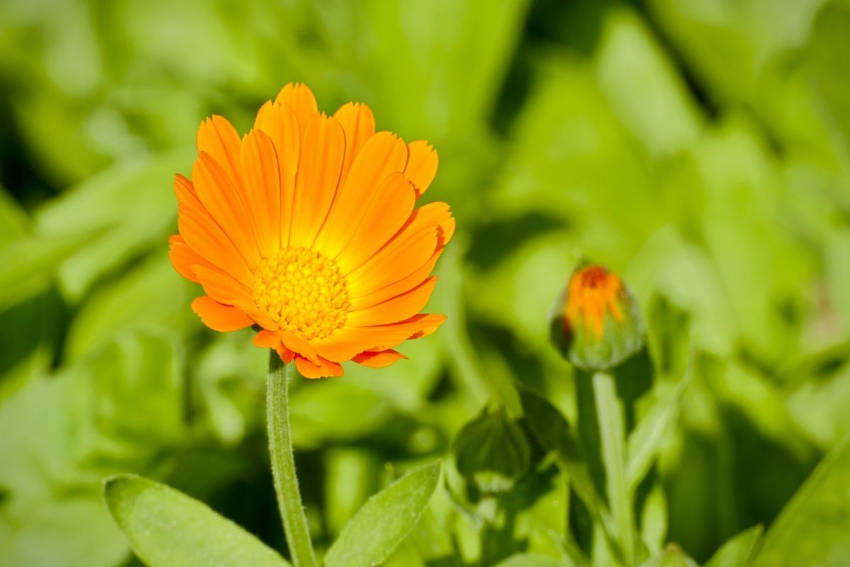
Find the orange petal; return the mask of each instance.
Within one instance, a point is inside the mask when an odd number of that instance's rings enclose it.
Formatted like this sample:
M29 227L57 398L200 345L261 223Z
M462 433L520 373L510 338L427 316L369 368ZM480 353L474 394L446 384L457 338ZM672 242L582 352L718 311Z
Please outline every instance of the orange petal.
M356 294L352 291L350 300L353 310L362 309L374 305L401 294L417 286L425 280L432 272L438 259L442 253L443 248L440 248L421 266L408 274L393 274L387 279L399 278L389 284L382 281L373 281L370 289L361 291Z
M307 341L289 332L278 332L284 345L289 349L301 356L314 362L318 362L319 356L314 347Z
M295 187L295 180L298 167L299 154L301 141L298 123L293 112L283 105L267 102L260 108L255 121L254 128L262 130L272 139L278 159L280 186L280 227L281 247L286 248L289 244L289 238Z
M407 359L406 356L394 350L391 349L378 352L367 351L354 356L353 361L364 366L375 368L382 368L388 366L401 359Z
M401 173L394 173L384 179L373 192L371 198L359 207L359 222L348 227L347 243L343 245L336 259L342 272L349 273L369 259L393 237L411 217L415 203L415 192L412 186Z
M324 342L315 344L317 353L328 360L340 362L349 360L358 353L366 351L378 351L393 348L405 340L425 336L435 331L445 319L444 315L418 314L405 321L389 325L362 327L347 327L338 331Z
M345 104L334 113L334 117L340 122L345 133L345 155L342 170L342 180L346 177L352 165L354 159L365 143L375 133L375 122L373 114L370 108L363 104L349 102Z
M455 230L455 221L451 214L449 205L444 202L433 202L416 209L411 220L411 224L425 226L423 225L436 224L440 229L440 241L443 246L449 242L454 234Z
M349 285L355 295L361 295L368 290L377 289L412 273L428 261L434 253L443 248L454 231L454 222L447 204L437 201L416 209L405 227L388 243L380 251L349 275Z
M295 194L290 242L291 247L311 247L327 216L336 193L340 177L344 148L344 134L341 126L335 119L316 114L310 120L304 134L300 160L295 183Z
M318 113L318 108L316 100L311 90L307 86L302 83L289 83L283 87L276 98L276 103L287 105L293 111L301 129L303 131L311 118Z
M260 326L264 329L271 331L277 331L279 328L278 324L266 314L258 310L252 299L246 298L241 298L233 300L233 305L243 311L250 317Z
M417 196L421 196L427 189L435 177L438 167L438 158L437 153L431 145L425 141L414 141L408 145L409 153L408 161L404 171L405 175L409 178L416 188L417 192Z
M295 360L296 366L299 372L303 377L312 379L326 377L337 377L343 375L343 370L340 364L319 358L314 362L296 355Z
M356 157L334 203L325 225L317 241L317 247L330 257L336 257L350 239L351 231L359 225L362 219L362 212L367 203L375 199L375 189L383 179L392 174L400 172L405 162L407 151L405 144L396 136L388 132L379 132L367 140Z
M216 269L201 265L195 265L193 269L205 291L209 296L217 301L226 305L233 305L236 300L249 298L251 294L250 290L243 284L237 281L231 276Z
M221 165L208 154L201 153L195 163L192 173L194 187L200 201L251 266L256 265L259 255L253 220L250 214L240 187Z
M270 330L262 329L254 336L252 341L255 346L263 348L276 348L282 345L281 340L278 334Z
M198 254L220 269L226 269L237 279L244 282L250 281L251 273L244 259L237 251L233 244L214 221L210 219L208 214L201 206L197 209L180 205L178 209L178 227L180 234L191 249L195 250Z
M178 225L181 235L186 243L199 255L218 267L232 271L236 277L242 281L246 281L250 276L250 271L244 259L230 240L199 200L196 193L192 182L178 173L175 177L175 192L178 202Z
M417 324L420 328L409 337L408 340L418 339L432 334L438 329L447 318L445 315L437 314L421 314L410 319L422 318L417 320Z
M184 239L179 235L173 235L169 237L169 256L172 264L175 269L180 275L189 280L198 283L197 277L192 270L192 266L198 264L212 266L209 263L188 246Z
M425 281L415 288L403 294L368 308L350 313L348 317L347 324L357 327L387 324L405 320L418 313L424 308L430 298L437 280L436 275Z
M274 145L270 137L261 130L253 130L244 138L241 148L240 160L245 182L245 195L248 208L256 226L260 249L264 256L273 256L280 248L280 228L281 218L280 197L281 193L278 160Z
M239 165L238 161L240 144L240 137L229 121L221 116L215 115L203 121L199 127L196 140L199 154L205 153L212 157L235 181L239 182Z
M191 304L192 309L196 312L206 326L216 331L225 332L238 330L252 325L253 321L239 309L219 303L211 298L206 296L202 296L193 300Z
M363 290L373 289L393 281L402 275L409 274L427 262L439 247L437 227L433 226L418 227L409 225L403 232L392 240L371 258L348 275L349 287L357 294L363 293Z

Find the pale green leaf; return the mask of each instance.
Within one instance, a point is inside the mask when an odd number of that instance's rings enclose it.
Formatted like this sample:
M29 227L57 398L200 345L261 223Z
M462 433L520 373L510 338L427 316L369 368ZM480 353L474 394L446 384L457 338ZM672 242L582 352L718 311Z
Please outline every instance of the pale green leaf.
M764 544L754 563L758 567L807 565L842 566L850 564L850 436L828 454L785 507L766 533Z
M290 564L253 536L229 520L220 516L205 505L167 486L133 475L119 475L106 480L104 491L107 506L135 552L143 562L151 567L194 567L224 566L281 567Z
M434 463L411 472L368 500L342 531L339 537L330 548L325 557L325 567L367 567L379 564L387 558L417 524L436 487L440 471L440 463Z
M748 564L754 555L759 539L763 532L763 527L759 525L751 528L735 536L723 544L705 565L705 567L738 567Z

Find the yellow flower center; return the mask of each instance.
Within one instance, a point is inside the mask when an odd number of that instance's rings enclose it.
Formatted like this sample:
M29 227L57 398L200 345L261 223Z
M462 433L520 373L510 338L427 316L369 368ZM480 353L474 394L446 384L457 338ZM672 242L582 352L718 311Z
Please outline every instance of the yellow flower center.
M256 306L274 320L283 331L288 331L305 340L323 339L344 325L351 306L346 281L335 262L316 251L305 248L291 248L282 251L273 257L263 258L254 273L252 295Z

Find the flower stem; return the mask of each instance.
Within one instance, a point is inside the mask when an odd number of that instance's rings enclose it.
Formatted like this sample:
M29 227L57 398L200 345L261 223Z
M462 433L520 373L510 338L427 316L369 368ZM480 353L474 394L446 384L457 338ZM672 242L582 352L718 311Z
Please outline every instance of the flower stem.
M267 389L267 423L270 457L276 495L287 541L292 561L295 567L313 567L317 565L301 500L293 455L288 398L288 391L292 376L296 371L293 364L288 370L275 351L271 349L270 353Z
M618 400L613 378L610 374L599 372L593 376L593 387L595 396L604 463L606 470L608 496L625 565L631 567L635 566L635 548L632 513L632 497L626 481L625 472L625 447L622 409Z

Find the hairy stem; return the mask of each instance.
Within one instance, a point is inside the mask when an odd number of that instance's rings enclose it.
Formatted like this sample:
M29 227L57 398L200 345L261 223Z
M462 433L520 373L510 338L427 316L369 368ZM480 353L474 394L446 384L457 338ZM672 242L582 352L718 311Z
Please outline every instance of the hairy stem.
M270 353L267 389L267 422L270 458L277 500L292 561L295 567L316 567L316 561L302 504L294 461L290 423L288 390L292 375L297 373L293 364L287 369L275 351L271 349Z

